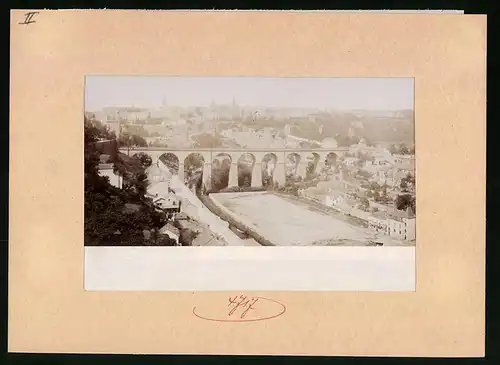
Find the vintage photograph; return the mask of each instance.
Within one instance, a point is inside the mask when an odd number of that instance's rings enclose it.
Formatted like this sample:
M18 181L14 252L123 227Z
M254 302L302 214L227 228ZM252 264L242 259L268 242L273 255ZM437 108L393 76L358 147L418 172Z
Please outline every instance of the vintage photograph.
M410 78L280 78L258 77L87 76L85 82L84 143L85 175L85 246L414 246L416 242L416 217L414 105L414 80Z

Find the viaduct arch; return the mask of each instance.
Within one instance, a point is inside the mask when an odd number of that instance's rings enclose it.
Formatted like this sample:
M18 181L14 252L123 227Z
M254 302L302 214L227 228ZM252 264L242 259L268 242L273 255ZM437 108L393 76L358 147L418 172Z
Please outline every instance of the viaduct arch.
M201 165L203 183L207 188L211 187L213 166L225 160L230 163L227 187L238 186L238 165L243 155L251 156L253 161L251 183L251 187L261 187L266 176L274 183L284 184L286 179L287 167L291 166L292 173L305 178L308 172L317 172L323 167L334 163L349 150L345 147L340 147L329 149L277 149L273 150L241 149L175 149L151 147L139 147L132 150L125 148L120 148L120 152L131 155L143 152L150 156L153 164L160 163L168 168L173 175L178 174L180 179L185 181L187 171L187 165L192 159L192 155L201 155Z

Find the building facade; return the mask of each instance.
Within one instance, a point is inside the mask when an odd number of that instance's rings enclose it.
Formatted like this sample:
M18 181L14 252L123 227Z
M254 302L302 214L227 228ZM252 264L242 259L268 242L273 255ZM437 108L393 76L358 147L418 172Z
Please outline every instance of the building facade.
M399 239L408 241L415 240L416 236L416 217L409 206L406 211L400 211L396 210L391 213L388 218L387 223L387 234L390 236L395 237Z

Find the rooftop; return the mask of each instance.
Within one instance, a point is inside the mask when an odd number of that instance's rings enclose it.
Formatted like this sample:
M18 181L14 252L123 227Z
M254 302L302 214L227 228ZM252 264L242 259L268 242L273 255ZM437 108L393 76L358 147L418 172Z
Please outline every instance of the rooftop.
M394 209L394 210L390 212L390 218L392 219L399 220L405 218L409 219L414 218L415 218L415 215L410 207L408 206L406 210L402 210Z
M375 218L383 220L387 219L388 215L387 212L383 211L379 211L372 213L372 215Z
M357 200L353 198L349 197L346 197L344 201L348 206L355 206L357 204Z
M98 165L98 169L101 170L113 170L114 166L114 164L112 163L101 163Z
M170 223L168 223L162 227L159 232L162 234L165 234L172 233L178 236L179 236L180 232L179 229L174 226Z
M408 163L398 163L394 164L394 167L400 170L413 170L415 169L415 165L414 162L410 162Z

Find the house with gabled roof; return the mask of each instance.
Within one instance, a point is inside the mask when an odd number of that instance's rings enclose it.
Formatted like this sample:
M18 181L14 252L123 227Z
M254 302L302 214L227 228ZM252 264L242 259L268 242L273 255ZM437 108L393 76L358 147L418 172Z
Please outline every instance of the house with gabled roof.
M416 236L416 216L409 205L406 210L399 210L395 209L391 212L390 212L388 217L387 232L388 235L401 239L410 241L415 240Z

